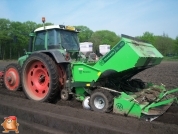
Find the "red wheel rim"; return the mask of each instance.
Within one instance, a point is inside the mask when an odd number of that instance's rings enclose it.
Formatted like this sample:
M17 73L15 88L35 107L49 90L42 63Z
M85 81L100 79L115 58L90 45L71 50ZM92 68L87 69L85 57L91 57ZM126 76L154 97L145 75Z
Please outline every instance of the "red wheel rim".
M16 89L18 88L20 81L20 77L18 71L14 68L9 68L5 73L5 77L4 75L5 79L5 84L7 88L8 89L12 91L18 90Z
M30 65L27 69L25 73L27 73L24 75L26 75L25 77L27 90L26 91L28 92L29 96L36 100L43 99L47 94L49 90L50 78L47 70L44 64L40 61L34 61L34 62L30 64Z

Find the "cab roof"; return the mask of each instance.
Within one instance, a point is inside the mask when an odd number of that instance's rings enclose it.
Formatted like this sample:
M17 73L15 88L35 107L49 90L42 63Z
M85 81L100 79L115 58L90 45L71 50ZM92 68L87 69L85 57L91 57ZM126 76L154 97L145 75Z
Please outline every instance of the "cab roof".
M76 28L72 26L58 25L48 25L50 26L45 26L45 30L44 27L40 27L34 30L34 32L46 30L53 29L60 29L70 31L79 32Z

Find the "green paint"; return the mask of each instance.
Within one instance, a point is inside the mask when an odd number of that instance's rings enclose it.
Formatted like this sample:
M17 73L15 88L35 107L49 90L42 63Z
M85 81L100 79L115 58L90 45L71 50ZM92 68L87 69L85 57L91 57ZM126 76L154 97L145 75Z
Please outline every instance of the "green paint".
M30 53L29 51L28 54L23 56L18 59L18 64L22 67L24 62L28 57Z
M75 88L75 95L77 100L82 101L84 100L86 92L85 92L84 88L80 87L79 88Z
M176 89L170 90L165 92L166 89L162 86L154 85L153 86L147 89L144 89L146 92L154 88L160 89L161 93L160 94L162 95L156 96L159 98L156 98L151 104L148 100L140 101L140 103L137 99L140 95L144 93L145 92L140 92L140 94L136 93L138 94L129 95L123 92L121 92L121 94L115 97L114 100L113 112L116 113L122 114L124 115L131 116L139 118L143 117L142 116L142 114L147 115L153 114L151 110L154 108L154 111L157 107L158 111L157 109L154 113L156 115L160 115L166 111L171 105L173 102L177 102L177 97L173 96L172 93L178 92L178 89ZM159 111L159 108L160 108L161 111Z
M125 45L125 42L122 41L116 45L113 49L102 58L102 60L100 60L99 64L102 66L111 58Z
M139 118L141 117L141 111L142 113L140 105L134 101L133 102L133 98L132 97L128 95L123 92L122 92L120 96L114 98L113 112L116 113L122 114L127 116L131 116Z

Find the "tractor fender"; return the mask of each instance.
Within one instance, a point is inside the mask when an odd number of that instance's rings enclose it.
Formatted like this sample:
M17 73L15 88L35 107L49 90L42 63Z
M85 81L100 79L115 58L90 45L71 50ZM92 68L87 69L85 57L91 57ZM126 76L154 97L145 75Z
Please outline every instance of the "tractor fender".
M55 63L70 63L71 61L71 59L67 60L65 58L64 54L63 54L58 50L42 50L34 53L40 53L38 52L44 53L51 57L52 58L57 62Z

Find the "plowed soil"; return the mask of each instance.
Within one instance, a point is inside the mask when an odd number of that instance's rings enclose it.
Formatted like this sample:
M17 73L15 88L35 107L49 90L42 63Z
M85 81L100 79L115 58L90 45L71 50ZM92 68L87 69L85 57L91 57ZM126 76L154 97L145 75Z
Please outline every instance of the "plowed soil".
M29 117L23 117L25 114L25 112L21 112L23 109L27 113L31 111L31 109L37 110L36 114L41 111L44 111L43 115L36 117L36 121L39 118L39 121L34 122L49 127L49 126L53 129L51 126L51 122L56 121L60 121L62 117L64 123L59 124L58 128L60 131L59 133L98 133L103 133L136 134L178 134L178 109L176 105L172 107L164 114L157 119L152 122L148 122L141 120L129 117L125 117L123 116L110 113L108 114L92 112L92 111L82 109L81 103L75 100L68 101L64 101L60 100L55 104L39 103L27 100L22 91L12 92L7 91L4 87L0 87L0 98L1 96L0 104L0 114L9 114L13 111L16 116L22 120L24 120ZM159 85L162 84L166 85L166 89L171 89L178 88L178 62L174 61L163 61L161 64L154 67L146 70L133 77L138 78L146 82L151 82ZM15 110L9 111L11 110L3 111L1 109L6 109L5 104L12 105L17 108L20 106L19 111ZM0 61L0 70L2 70L9 62ZM47 118L47 114L50 117L45 125L43 120L43 116ZM22 130L19 132L29 133L32 131L30 130ZM59 116L57 120L53 119L53 115ZM70 127L66 124L73 122ZM25 122L32 121L32 119L30 119ZM11 98L12 102L8 99ZM80 125L81 122L84 125ZM31 113L27 115L30 116ZM41 122L40 120L41 116Z
M178 87L178 61L163 61L161 64L156 66L152 68L150 68L140 73L135 76L137 78L139 78L146 82L152 82L159 85L162 84L164 84L165 85L167 89L172 89Z

